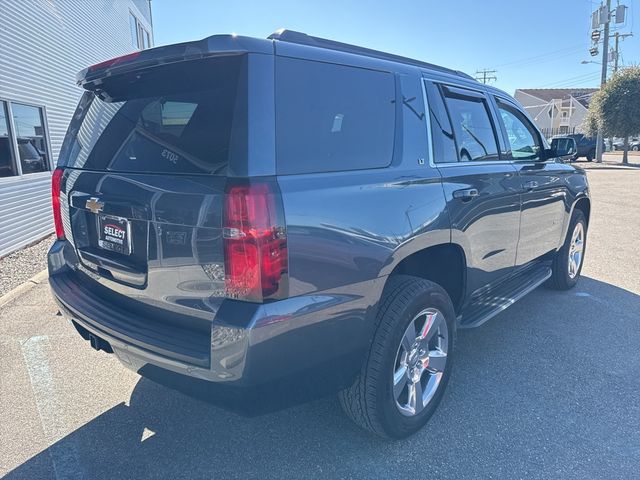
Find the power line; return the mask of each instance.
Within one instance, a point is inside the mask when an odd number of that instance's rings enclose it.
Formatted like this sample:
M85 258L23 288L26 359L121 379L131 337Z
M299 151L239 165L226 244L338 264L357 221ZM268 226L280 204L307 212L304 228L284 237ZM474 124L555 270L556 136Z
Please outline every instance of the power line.
M485 84L489 83L491 81L497 81L497 77L494 75L498 72L495 70L491 70L485 69L483 70L477 70L476 73L475 79Z
M545 84L541 85L541 87L551 87L566 83L572 83L582 81L586 81L592 77L596 77L601 74L598 72L589 72L591 73L586 73L570 77Z
M528 61L519 63L511 66L503 67L500 69L513 69L525 67L532 65L536 65L544 63L553 62L570 57L575 57L578 52L582 51L582 47L578 49L575 49L569 52L564 53L557 55L546 56Z
M589 77L585 77L581 79L576 79L557 84L549 88L562 89L567 89L590 88L598 88L596 84L599 77L596 75L594 75ZM594 85L591 87L586 87L585 84Z
M595 84L599 78L598 74L590 74L592 75L580 78L567 79L563 81L548 85L543 88L547 89L557 89L580 88L598 88ZM593 87L587 87L586 84L593 85Z
M558 54L562 54L561 56L567 55L578 51L584 49L584 44L577 44L572 46L571 46L560 49L553 50L546 53L538 54L534 56L524 58L501 64L496 65L492 68L500 68L508 66L516 65L522 63L526 63L537 60L542 58L546 58L554 56Z

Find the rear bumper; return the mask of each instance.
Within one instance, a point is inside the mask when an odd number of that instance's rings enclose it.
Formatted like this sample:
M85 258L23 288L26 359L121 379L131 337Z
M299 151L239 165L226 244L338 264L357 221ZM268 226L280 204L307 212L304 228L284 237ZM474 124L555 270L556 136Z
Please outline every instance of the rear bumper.
M174 325L166 326L123 310L92 293L91 285L79 284L76 273L67 267L56 269L55 244L50 253L50 283L53 294L63 314L75 323L85 338L91 337L94 346L107 344L125 366L151 379L199 397L246 412L257 412L307 400L338 390L350 384L360 368L372 334L373 320L385 278L342 287L337 291L327 291L264 304L255 304L230 300L222 301L206 334L185 331Z

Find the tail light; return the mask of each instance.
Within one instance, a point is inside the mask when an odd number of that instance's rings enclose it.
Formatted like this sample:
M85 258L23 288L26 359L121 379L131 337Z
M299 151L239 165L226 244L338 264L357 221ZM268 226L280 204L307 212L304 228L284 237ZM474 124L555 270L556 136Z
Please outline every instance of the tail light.
M284 218L280 195L277 185L269 183L253 183L240 185L232 184L226 188L223 231L225 260L225 288L227 297L249 301L260 302L270 298L284 298L287 293L288 258L286 232L284 225Z
M61 214L60 196L61 190L61 182L64 171L64 168L56 168L53 173L52 178L52 185L51 189L52 195L52 204L55 232L58 239L64 239L65 237Z

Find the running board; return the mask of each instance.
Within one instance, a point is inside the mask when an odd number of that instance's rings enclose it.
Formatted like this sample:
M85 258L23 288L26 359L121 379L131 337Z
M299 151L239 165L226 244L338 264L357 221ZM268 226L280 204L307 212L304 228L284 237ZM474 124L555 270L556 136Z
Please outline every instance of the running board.
M552 274L551 268L547 264L530 268L516 275L483 295L472 300L464 309L460 316L458 316L458 323L460 328L471 328L478 327L498 314L535 289L547 280Z

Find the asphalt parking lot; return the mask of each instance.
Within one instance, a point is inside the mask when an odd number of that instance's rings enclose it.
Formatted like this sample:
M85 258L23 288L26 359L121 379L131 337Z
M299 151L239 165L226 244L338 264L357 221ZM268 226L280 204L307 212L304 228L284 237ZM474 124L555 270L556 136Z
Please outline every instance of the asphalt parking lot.
M10 479L135 478L638 478L640 463L640 169L622 169L606 166L589 168L593 206L583 278L575 290L563 294L541 288L478 329L459 332L455 371L441 406L425 430L406 440L394 442L373 438L350 424L332 397L261 417L245 418L171 391L122 368L114 357L91 349L59 315L44 283L0 309L0 475Z

